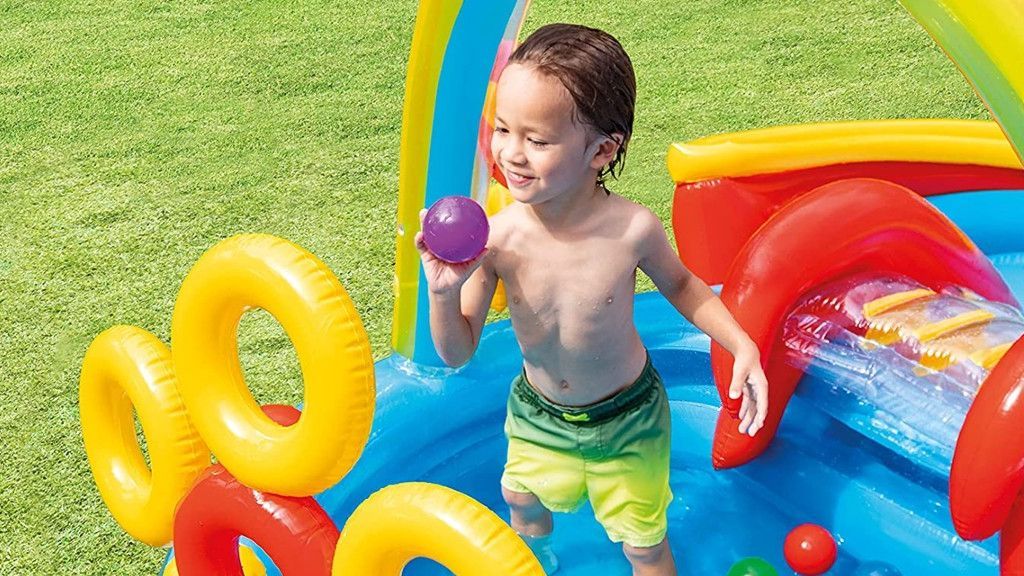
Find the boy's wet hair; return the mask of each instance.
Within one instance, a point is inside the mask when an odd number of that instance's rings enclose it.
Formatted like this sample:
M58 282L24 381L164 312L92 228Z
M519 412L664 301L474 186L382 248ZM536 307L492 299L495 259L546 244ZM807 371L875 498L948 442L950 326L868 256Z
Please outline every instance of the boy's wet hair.
M634 71L629 57L619 42L611 35L600 30L578 25L558 23L543 26L530 35L512 54L508 62L526 65L560 81L572 97L577 121L590 127L605 137L616 139L615 134L621 134L621 142L615 158L599 172L597 183L604 188L606 176L616 178L621 172L633 128L636 87Z

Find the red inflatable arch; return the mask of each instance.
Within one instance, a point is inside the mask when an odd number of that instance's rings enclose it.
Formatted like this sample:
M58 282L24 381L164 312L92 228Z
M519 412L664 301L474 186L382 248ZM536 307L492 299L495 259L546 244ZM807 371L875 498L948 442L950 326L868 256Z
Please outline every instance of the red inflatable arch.
M1024 551L1021 546L1024 524L1019 494L1024 482L1024 349L1023 338L1016 341L986 378L969 410L956 445L950 475L950 504L955 528L962 538L973 540L985 539L1003 528L1001 542L1002 569L1011 574L1024 573Z
M716 428L712 457L716 469L742 465L763 452L773 439L786 406L803 372L782 362L781 325L801 297L817 285L846 275L866 272L904 274L934 289L950 284L966 287L989 299L1016 305L1016 300L989 261L949 220L914 192L890 182L870 179L851 179L827 184L793 200L760 227L738 253L721 291L721 299L759 347L769 383L769 410L765 426L754 438L738 432L739 401L727 398L732 368L732 355L716 344L711 345L712 368L723 405Z
M718 284L724 281L733 260L744 244L765 221L794 198L831 182L865 176L889 181L907 187L923 197L963 191L1003 189L1024 189L1024 172L1018 169L971 165L889 161L841 164L741 177L727 177L677 184L673 200L672 219L677 247L684 264L707 283Z

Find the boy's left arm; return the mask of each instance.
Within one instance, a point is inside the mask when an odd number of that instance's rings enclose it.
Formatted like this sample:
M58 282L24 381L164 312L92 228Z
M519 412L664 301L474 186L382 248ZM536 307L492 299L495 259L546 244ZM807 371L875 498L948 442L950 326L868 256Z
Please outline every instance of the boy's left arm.
M733 372L729 390L730 398L736 399L742 396L739 431L753 436L764 424L768 408L767 381L760 362L760 351L718 297L704 282L685 267L671 247L660 220L645 208L640 219L639 254L638 266L653 282L658 289L683 316L730 352L734 356Z

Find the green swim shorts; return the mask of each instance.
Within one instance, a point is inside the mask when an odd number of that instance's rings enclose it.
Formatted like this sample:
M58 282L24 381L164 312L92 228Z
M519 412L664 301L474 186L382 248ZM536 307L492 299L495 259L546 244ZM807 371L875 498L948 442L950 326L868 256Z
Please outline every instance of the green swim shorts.
M637 381L609 399L585 407L567 407L551 403L529 384L524 373L514 379L509 397L505 430L509 443L507 460L501 482L510 491L534 494L548 510L558 512L573 512L589 497L597 518L613 542L624 542L635 547L650 547L658 544L665 538L667 526L666 510L673 497L669 485L670 433L670 413L663 382L648 357L647 364Z

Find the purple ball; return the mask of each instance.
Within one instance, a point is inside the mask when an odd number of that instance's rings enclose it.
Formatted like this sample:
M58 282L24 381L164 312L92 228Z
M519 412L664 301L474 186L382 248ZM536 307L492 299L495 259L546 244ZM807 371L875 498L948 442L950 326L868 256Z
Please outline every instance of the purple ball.
M423 221L423 235L426 246L438 258L450 263L460 263L474 260L484 249L488 238L489 226L486 214L480 205L471 198L463 196L448 196L440 199L430 207Z

